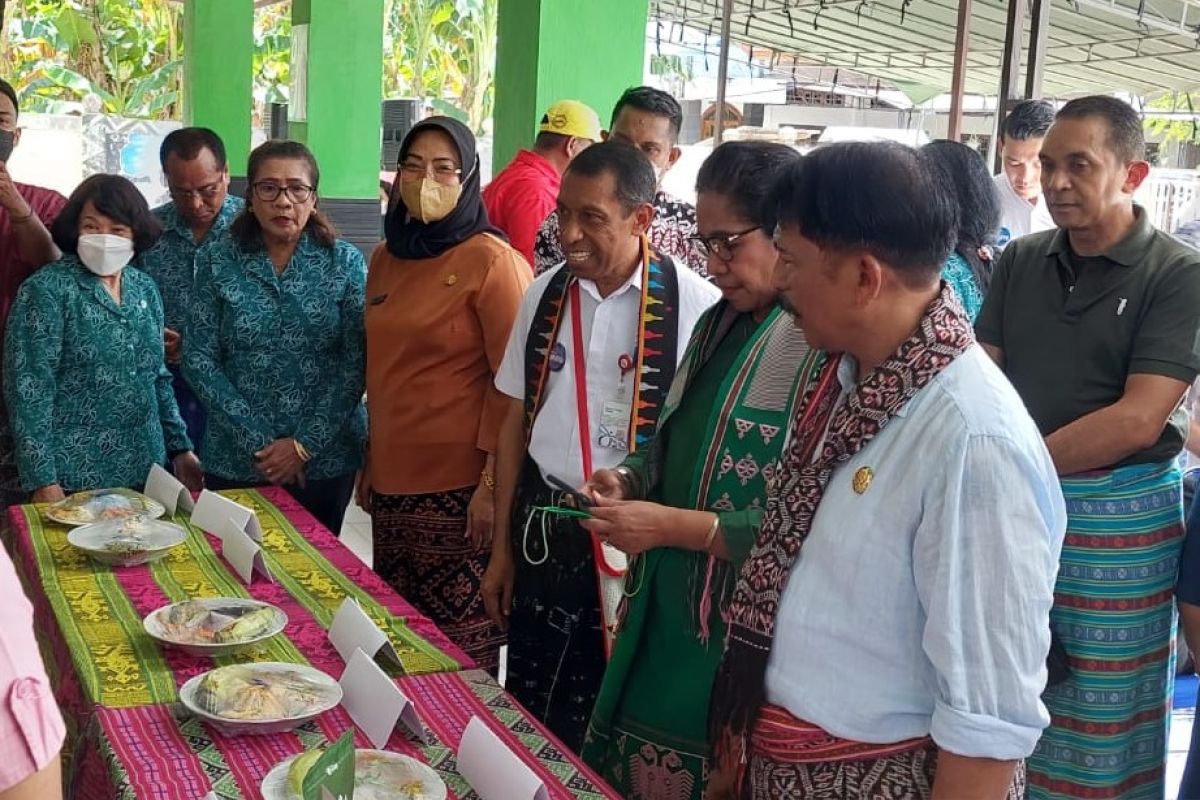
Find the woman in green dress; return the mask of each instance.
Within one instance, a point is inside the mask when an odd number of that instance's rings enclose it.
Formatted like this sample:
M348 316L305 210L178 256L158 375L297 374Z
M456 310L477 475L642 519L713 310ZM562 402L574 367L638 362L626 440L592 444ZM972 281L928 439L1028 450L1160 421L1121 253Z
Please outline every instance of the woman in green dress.
M702 166L697 179L698 242L708 257L708 271L724 298L699 321L670 392L655 439L614 469L597 471L587 486L598 503L585 528L635 557L628 574L625 613L584 745L583 758L625 797L635 800L699 800L704 793L710 749L707 719L710 691L725 643L723 613L741 562L752 547L765 508L766 484L782 451L794 402L823 360L777 306L772 277L776 256L771 236L775 224L762 202L775 172L800 155L787 146L760 142L731 142L718 147Z
M94 175L79 185L52 226L52 234L64 257L36 272L21 285L10 312L4 355L4 390L14 433L17 464L22 484L36 502L54 502L75 491L119 487L141 488L152 465L170 462L177 476L193 491L202 487L202 474L178 410L164 358L162 302L154 283L147 274L127 266L133 257L153 245L161 230L138 189L126 179L115 175Z

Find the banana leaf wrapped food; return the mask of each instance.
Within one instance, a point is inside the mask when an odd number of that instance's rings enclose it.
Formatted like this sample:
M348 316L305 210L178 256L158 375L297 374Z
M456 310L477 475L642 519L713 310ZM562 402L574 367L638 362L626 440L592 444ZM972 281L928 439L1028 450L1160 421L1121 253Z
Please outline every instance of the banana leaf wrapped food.
M240 664L217 669L205 674L198 684L195 699L196 706L208 714L224 719L242 721L282 720L305 716L328 705L331 698L329 684L294 669L278 666L255 664Z

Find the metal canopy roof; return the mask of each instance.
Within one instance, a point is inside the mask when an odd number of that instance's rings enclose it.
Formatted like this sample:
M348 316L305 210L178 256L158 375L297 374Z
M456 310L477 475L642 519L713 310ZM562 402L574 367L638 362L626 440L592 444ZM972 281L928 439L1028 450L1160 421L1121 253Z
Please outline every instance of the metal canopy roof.
M958 7L955 0L735 0L730 39L777 52L779 68L786 73L795 57L804 63L839 67L871 75L902 87L912 84L950 90ZM1046 96L1067 96L1099 91L1123 91L1141 95L1200 86L1200 0L1139 0L1111 0L1052 0L1043 85ZM973 0L966 92L994 95L998 89L1006 26L1007 0ZM714 53L721 20L721 0L655 0L650 11L666 22L679 23L713 36ZM1025 19L1024 43L1029 42L1029 19Z

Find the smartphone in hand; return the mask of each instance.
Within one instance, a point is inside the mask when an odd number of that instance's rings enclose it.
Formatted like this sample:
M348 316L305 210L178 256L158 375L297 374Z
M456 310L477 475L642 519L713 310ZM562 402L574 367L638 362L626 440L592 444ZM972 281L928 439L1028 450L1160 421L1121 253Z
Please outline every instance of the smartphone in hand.
M548 474L546 477L547 481L555 488L559 490L572 499L577 508L582 509L592 507L596 504L585 495L581 493L565 481L553 475Z

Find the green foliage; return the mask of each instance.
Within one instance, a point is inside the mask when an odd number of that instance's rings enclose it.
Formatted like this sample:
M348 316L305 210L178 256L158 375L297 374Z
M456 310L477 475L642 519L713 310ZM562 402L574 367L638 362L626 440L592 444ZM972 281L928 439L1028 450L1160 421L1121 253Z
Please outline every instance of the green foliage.
M1162 136L1164 141L1200 142L1200 97L1195 97L1189 92L1173 92L1165 94L1146 103L1144 114L1146 118L1145 126L1147 131L1155 135ZM1192 119L1166 118L1162 117L1155 118L1153 114L1155 110L1194 114Z
M127 117L179 119L182 112L183 3L166 0L8 0L3 36L0 40L0 71L18 88L24 109L59 113L79 106ZM497 0L385 0L383 85L385 97L413 97L460 117L480 133L493 108ZM290 74L291 2L285 2L256 10L253 96L259 121L265 103L288 101Z

